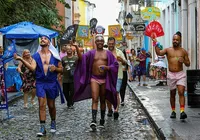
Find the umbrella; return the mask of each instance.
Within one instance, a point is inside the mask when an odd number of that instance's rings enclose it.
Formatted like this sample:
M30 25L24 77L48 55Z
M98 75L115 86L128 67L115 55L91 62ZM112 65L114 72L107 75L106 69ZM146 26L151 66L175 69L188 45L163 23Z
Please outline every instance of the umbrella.
M24 21L26 22L19 22L19 23L4 27L0 29L0 32L4 34L9 40L9 38L20 39L34 39L38 38L42 35L46 35L50 37L50 38L54 38L54 37L58 36L58 33L55 31L45 28L41 26L36 25L31 22L30 22Z

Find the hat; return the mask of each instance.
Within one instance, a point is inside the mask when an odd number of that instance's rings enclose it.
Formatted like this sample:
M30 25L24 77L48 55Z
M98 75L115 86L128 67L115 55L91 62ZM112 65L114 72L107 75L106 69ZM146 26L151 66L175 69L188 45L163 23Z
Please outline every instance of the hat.
M104 38L102 34L97 34L95 37L95 41L98 40L104 40Z
M144 48L142 48L141 51L146 51L146 49Z
M49 35L42 35L41 33L40 37L46 37L51 43L51 39Z

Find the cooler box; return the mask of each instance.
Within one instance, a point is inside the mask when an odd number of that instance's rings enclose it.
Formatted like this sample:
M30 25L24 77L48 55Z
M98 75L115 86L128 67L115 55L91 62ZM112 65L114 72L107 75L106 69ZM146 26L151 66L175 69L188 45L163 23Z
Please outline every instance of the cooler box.
M195 107L200 107L200 70L187 70L187 84L188 100L188 106Z

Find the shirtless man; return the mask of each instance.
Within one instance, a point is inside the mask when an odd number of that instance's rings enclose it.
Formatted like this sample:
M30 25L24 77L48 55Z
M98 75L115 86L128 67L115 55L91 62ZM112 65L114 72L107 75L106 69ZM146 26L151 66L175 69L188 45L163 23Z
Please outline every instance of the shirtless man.
M178 32L173 36L173 46L168 48L163 49L165 50L160 50L159 46L161 45L157 42L156 44L156 39L151 39L154 41L156 54L159 56L161 56L166 55L168 60L169 71L167 75L168 83L168 84L170 88L170 100L172 111L170 118L176 118L175 105L176 88L178 89L180 108L180 119L184 119L188 117L187 116L185 112L184 113L185 101L184 93L186 85L186 75L183 71L183 64L188 67L190 66L190 61L188 57L188 54L185 49L180 46L181 44L181 34L182 33Z
M118 64L115 58L110 51L105 50L103 49L104 43L104 39L102 35L96 35L95 40L96 45L96 49L94 49L80 56L79 57L78 55L79 59L74 75L74 84L75 86L74 101L78 101L92 97L92 121L90 125L90 127L94 130L96 130L96 121L98 105L98 99L100 95L100 103L101 113L100 126L104 126L105 111L106 109L105 99L109 100L114 105L115 109L117 105L116 91L115 86L116 88L117 76L118 68ZM91 88L86 87L90 84ZM87 91L90 90L91 89L91 91Z
M62 72L62 63L61 65L59 54L55 55L57 53L53 52L53 48L52 50L53 45L50 42L50 38L47 37L49 36L42 36L41 38L40 47L41 45L41 50L40 50L33 55L34 60L32 61L31 65L21 57L15 54L14 57L16 60L20 60L26 67L35 72L36 80L36 94L38 98L39 104L39 113L40 125L41 125L39 134L38 132L36 136L42 136L46 134L45 124L46 118L46 102L47 104L49 109L49 113L51 118L51 128L50 132L55 132L56 130L56 121L55 123L56 115L55 100L56 98L59 94L58 87L60 86L57 80L57 74L61 72Z

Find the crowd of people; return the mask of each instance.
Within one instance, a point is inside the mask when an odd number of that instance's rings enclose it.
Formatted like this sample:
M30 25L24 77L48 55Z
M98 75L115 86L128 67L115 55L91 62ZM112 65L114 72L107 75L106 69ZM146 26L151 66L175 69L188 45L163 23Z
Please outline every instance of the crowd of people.
M19 65L17 69L22 75L24 82L23 86L24 98L24 107L27 108L27 92L32 91L32 96L31 103L34 104L34 95L37 95L39 103L39 110L40 130L37 134L38 136L42 136L46 134L46 105L47 103L51 120L51 132L56 132L56 112L55 99L60 95L62 104L67 100L67 107L73 110L75 102L87 99L92 98L91 117L91 121L90 126L93 131L95 131L97 126L97 121L98 103L100 98L100 116L99 125L104 128L106 109L108 118L114 116L114 120L118 120L120 114L119 109L120 105L124 106L125 102L124 101L128 78L130 82L136 80L136 75L138 78L138 86L147 86L146 77L147 70L146 67L146 62L147 58L152 58L151 53L147 52L145 48L143 48L136 54L135 50L131 49L130 53L127 53L127 44L124 42L121 44L125 47L121 50L116 47L116 41L114 37L109 37L106 46L103 34L96 34L94 37L94 49L82 54L79 48L79 44L75 41L69 41L69 43L63 45L59 55L59 53L52 44L51 40L48 36L44 35L41 36L40 46L35 54L31 57L29 50L24 50L22 57L15 54L14 58L20 61ZM172 110L171 118L176 118L175 107L175 102L176 86L178 89L181 108L181 119L188 118L184 110L185 100L183 95L185 88L185 76L182 71L182 67L179 63L189 66L190 64L187 54L184 49L180 48L180 41L181 37L180 34L175 34L173 40L173 47L162 50L158 47L160 46L156 39L152 39L155 45L157 55L162 57L162 56L166 55L169 62L169 78L170 92L171 94L170 99ZM156 67L150 67L153 77L156 78L155 70L158 74L159 72ZM178 61L174 62L174 57L178 57ZM172 76L176 74L176 79ZM76 53L73 51L75 50L71 48L75 48ZM179 80L180 77L183 80ZM160 75L162 76L162 71Z

